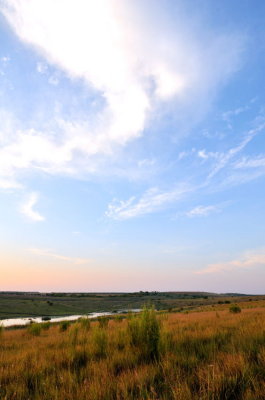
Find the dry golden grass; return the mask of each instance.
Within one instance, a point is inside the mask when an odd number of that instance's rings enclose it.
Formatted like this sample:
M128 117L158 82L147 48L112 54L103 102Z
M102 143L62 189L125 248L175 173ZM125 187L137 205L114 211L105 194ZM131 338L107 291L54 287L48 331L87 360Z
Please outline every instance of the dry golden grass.
M94 322L87 324L83 321L72 324L64 331L58 326L42 329L39 337L27 329L4 331L0 337L0 400L26 400L30 399L59 400L113 400L132 399L161 400L165 399L190 400L230 400L234 399L265 400L265 310L263 302L256 308L242 309L241 314L232 314L227 310L202 311L187 314L175 313L158 315L160 330L160 334L151 318L146 326L144 319L137 321L133 320L111 320L107 323ZM132 329L138 329L141 334L134 344L132 338ZM160 337L157 342L157 331Z

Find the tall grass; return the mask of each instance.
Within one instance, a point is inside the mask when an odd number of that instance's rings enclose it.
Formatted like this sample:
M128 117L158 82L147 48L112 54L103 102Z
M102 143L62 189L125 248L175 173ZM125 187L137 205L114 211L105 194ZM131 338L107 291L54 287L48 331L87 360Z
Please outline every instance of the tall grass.
M68 321L62 321L60 324L60 331L63 332L67 330L70 325L70 322Z
M0 323L0 338L2 336L4 329L3 325Z
M97 359L98 358L105 358L107 354L108 339L107 335L106 330L100 326L95 328L94 327L92 339L93 341L93 352Z
M232 314L227 310L215 312L173 313L160 316L152 309L144 309L140 315L130 317L117 324L115 320L109 320L108 326L102 327L99 321L92 321L88 330L85 323L78 321L70 325L68 331L61 331L60 326L51 325L48 331L41 330L40 335L28 334L27 330L5 330L2 334L0 345L0 400L73 400L192 400L265 400L265 308L260 308L242 309L242 313Z
M128 324L128 332L130 340L130 344L134 347L138 348L140 352L141 358L145 361L151 361L158 360L159 356L160 325L155 312L154 308L145 307L140 315L134 316L129 319Z
M41 324L35 323L31 323L33 324L28 325L27 330L28 333L34 336L40 336L41 332Z
M90 328L91 324L90 319L86 317L83 317L79 319L79 322L82 328L86 331L88 331Z
M105 328L107 327L109 322L109 318L105 316L100 317L98 319L99 325L101 328Z

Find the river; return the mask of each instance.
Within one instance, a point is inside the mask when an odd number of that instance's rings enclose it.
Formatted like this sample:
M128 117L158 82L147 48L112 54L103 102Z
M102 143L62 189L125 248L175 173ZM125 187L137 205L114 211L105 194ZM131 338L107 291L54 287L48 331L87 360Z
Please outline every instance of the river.
M110 316L124 313L133 312L139 312L142 310L138 309L133 309L131 310L122 310L116 313L106 312L96 312L88 314L80 315L76 315L56 317L49 317L51 318L49 322L54 323L64 321L74 321L79 319L80 318L84 317L92 319L95 318L105 316ZM31 323L39 323L48 322L42 319L42 317L26 317L24 318L16 318L6 319L0 320L0 326L6 327L21 326L25 326L30 324Z

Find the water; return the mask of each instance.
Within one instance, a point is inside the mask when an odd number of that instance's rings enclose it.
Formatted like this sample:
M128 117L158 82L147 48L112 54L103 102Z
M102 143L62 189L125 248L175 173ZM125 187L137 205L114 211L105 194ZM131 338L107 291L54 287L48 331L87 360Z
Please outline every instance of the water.
M64 321L74 321L80 319L78 318L86 317L91 319L103 316L108 316L129 312L127 311L134 312L140 312L140 309L134 309L130 310L122 310L117 313L105 312L96 312L88 314L80 315L75 315L60 317L51 317L50 321L49 322L54 323ZM4 327L23 326L29 325L31 323L40 323L47 322L42 320L42 317L27 317L25 318L16 318L6 319L0 320L0 324Z

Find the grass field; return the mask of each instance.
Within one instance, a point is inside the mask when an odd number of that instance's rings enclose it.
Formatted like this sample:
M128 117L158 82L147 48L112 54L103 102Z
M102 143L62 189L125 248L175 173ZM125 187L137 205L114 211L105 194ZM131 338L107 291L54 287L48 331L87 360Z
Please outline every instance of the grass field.
M61 400L114 400L118 399L161 400L171 399L182 400L221 400L226 399L265 400L265 300L240 302L242 312L236 313L229 312L230 304L218 304L214 307L204 306L195 312L157 313L149 308L137 316L130 315L123 319L119 315L111 320L104 319L93 322L84 319L76 323L55 325L32 325L26 329L2 331L0 335L0 398L6 400L24 400L28 399Z
M0 293L0 319L20 317L49 316L60 316L85 314L91 312L110 311L140 308L146 303L152 303L157 310L182 309L196 308L200 306L208 305L211 306L220 302L230 301L231 302L235 301L235 297L224 295L223 296L209 293L183 292L184 293L174 292L167 292L163 293L157 292L140 292L136 293L76 293L64 293L42 294L19 293L15 294L5 293ZM236 302L246 301L246 299L257 300L263 298L262 296L244 296L236 295Z

